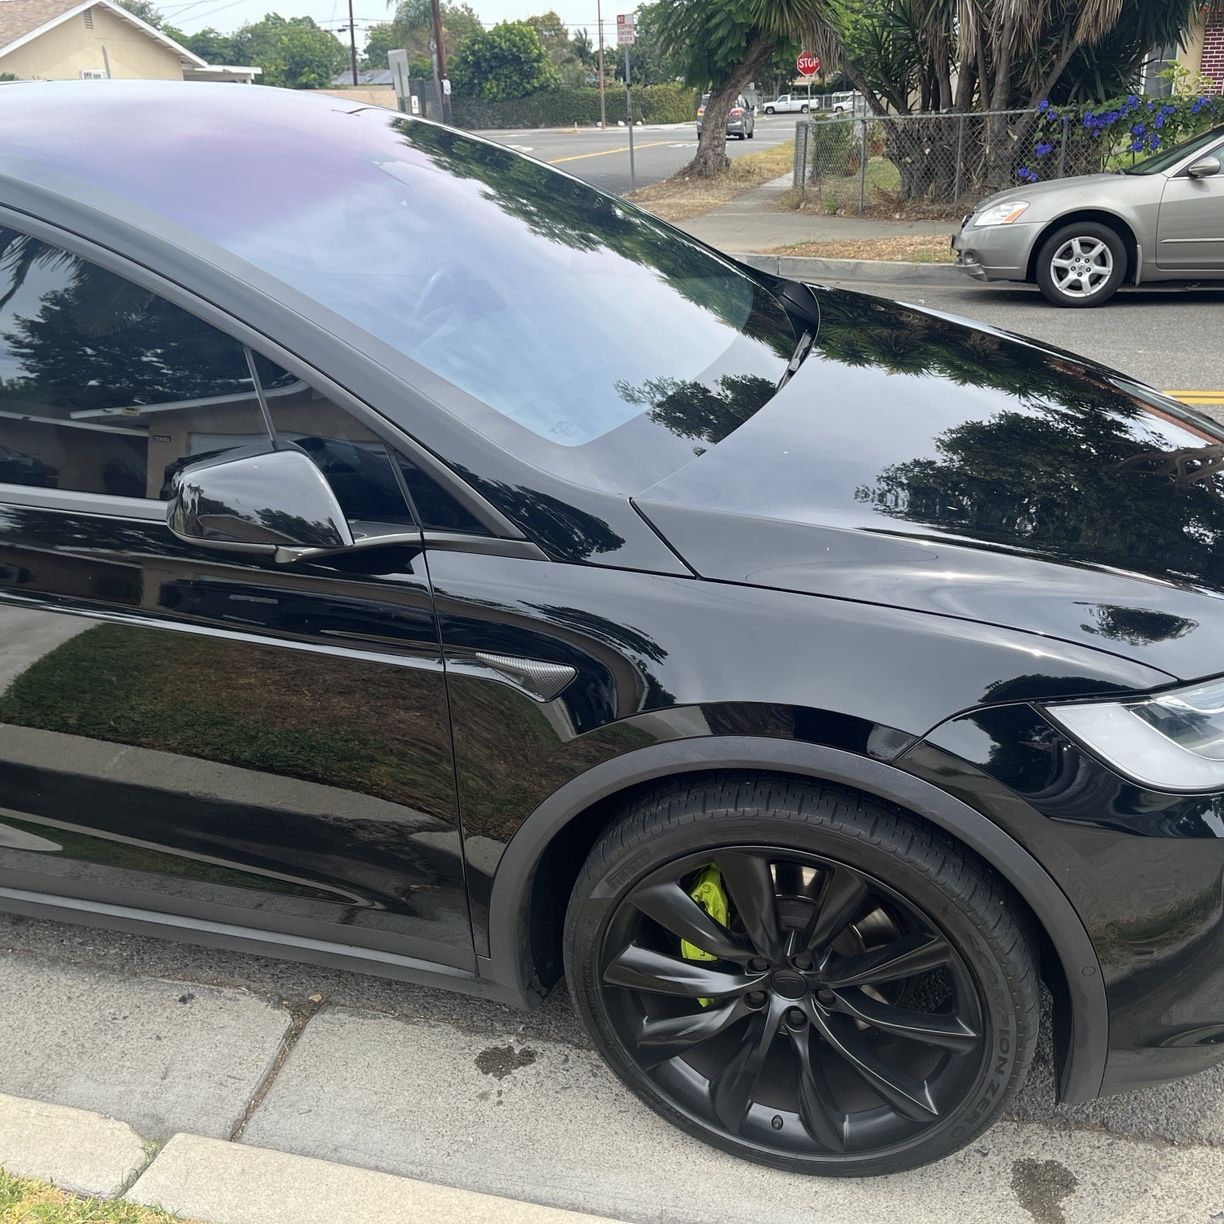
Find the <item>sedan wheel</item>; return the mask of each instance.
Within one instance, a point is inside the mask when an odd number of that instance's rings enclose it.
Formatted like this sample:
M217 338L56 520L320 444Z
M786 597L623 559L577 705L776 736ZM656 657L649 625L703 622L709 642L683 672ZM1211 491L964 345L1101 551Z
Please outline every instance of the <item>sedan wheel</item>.
M576 886L567 923L566 960L570 985L592 1036L616 1071L654 1110L708 1142L761 1163L810 1173L848 1175L893 1172L935 1159L965 1144L989 1124L1022 1082L1036 1037L1036 978L1029 938L1000 882L942 835L854 797L808 787L744 782L680 788L662 803L640 805L597 844Z
M1100 305L1112 297L1121 284L1127 269L1127 254L1123 242L1113 230L1100 224L1082 223L1063 227L1043 244L1037 260L1037 281L1047 299L1059 305L1079 307Z

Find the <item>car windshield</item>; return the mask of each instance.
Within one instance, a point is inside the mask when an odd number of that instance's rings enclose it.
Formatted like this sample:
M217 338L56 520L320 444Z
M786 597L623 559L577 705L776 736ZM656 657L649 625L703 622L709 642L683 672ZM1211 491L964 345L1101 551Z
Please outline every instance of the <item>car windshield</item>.
M1224 128L1218 127L1150 157L1125 170L1124 173L1130 175L1151 175L1165 172L1196 151L1210 146L1224 137Z
M69 140L74 173L167 217L301 292L424 368L418 378L458 417L522 457L563 477L629 493L646 487L726 436L773 396L799 339L782 305L748 273L643 212L504 147L378 108L349 108L259 89L256 106L247 90L217 91L237 98L197 107L186 134L155 124L149 138L122 143L98 135L89 115L73 114L71 130L54 133L60 152ZM45 126L28 141L32 151L46 134ZM437 393L439 378L460 394Z

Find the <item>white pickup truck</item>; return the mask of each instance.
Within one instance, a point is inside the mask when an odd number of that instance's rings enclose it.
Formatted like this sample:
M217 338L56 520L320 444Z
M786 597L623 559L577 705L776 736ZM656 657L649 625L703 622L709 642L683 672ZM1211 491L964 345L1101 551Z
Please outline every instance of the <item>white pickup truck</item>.
M784 113L807 113L810 108L810 101L806 96L783 94L776 99L763 103L763 110L765 114Z

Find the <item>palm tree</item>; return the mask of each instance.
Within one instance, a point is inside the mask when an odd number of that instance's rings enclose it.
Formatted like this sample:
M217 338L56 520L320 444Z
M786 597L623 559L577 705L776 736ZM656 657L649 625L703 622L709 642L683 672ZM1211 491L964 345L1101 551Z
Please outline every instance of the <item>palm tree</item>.
M699 177L715 176L727 168L725 124L727 115L741 91L763 70L781 47L811 40L828 28L831 0L669 0L657 6L660 42L685 60L687 81L701 89L710 86L696 156L682 173Z

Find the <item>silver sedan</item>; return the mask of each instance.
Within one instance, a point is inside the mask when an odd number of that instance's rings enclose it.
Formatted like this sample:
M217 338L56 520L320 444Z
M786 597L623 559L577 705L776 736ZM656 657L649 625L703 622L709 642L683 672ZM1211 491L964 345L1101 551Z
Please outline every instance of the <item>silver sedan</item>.
M1164 281L1224 281L1224 127L1218 127L1117 173L1086 175L1010 189L987 198L965 217L952 242L960 268L978 280L1035 282L1049 301L1061 306L1084 307L1106 303L1122 285Z

